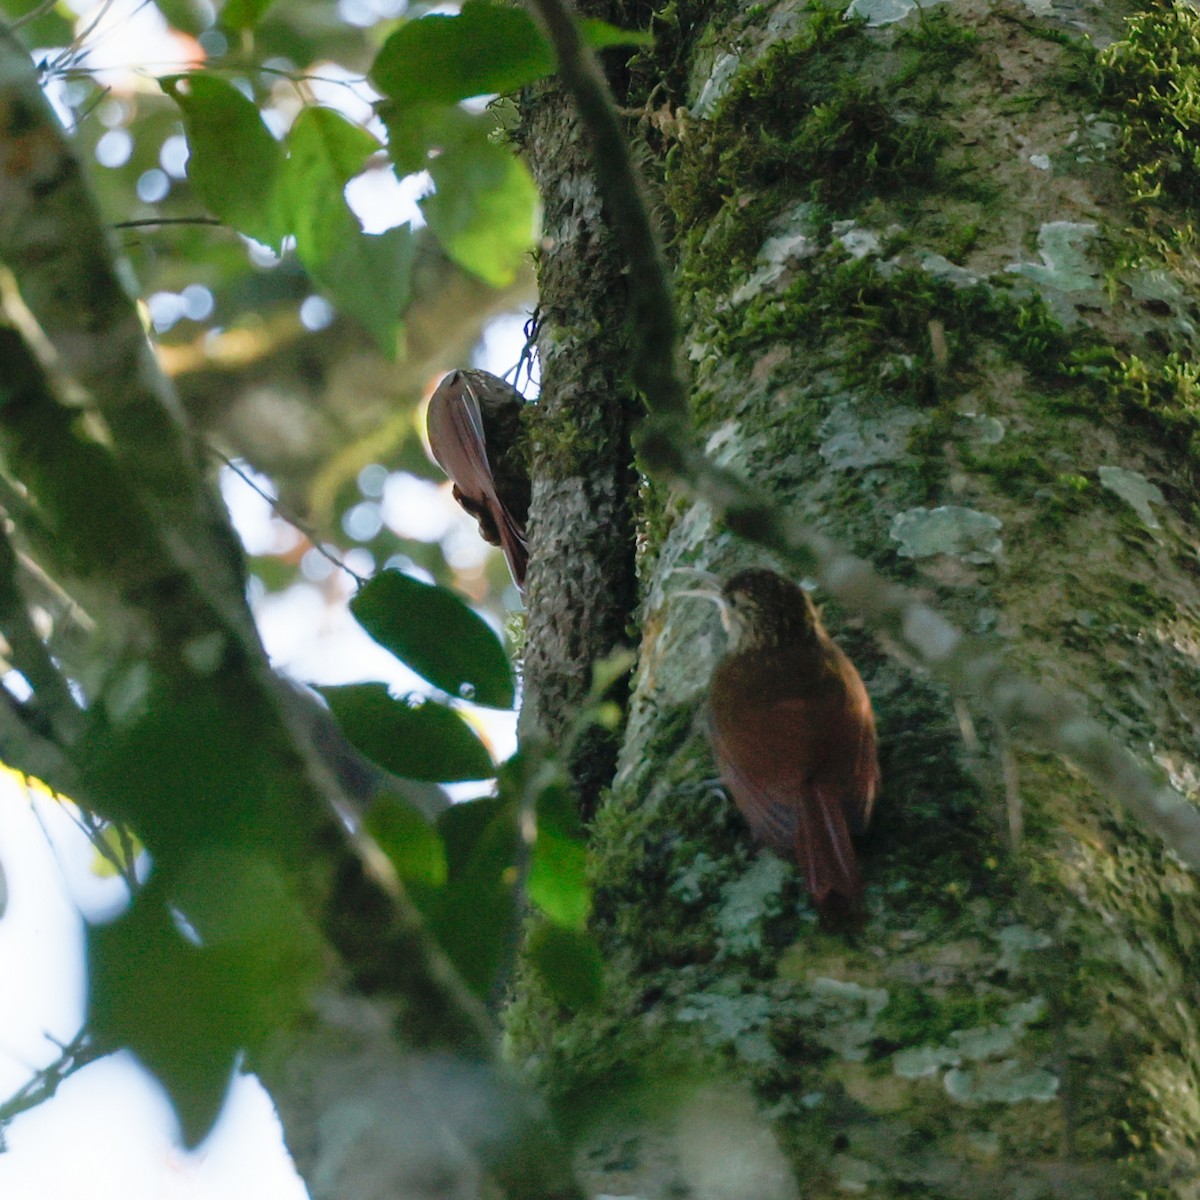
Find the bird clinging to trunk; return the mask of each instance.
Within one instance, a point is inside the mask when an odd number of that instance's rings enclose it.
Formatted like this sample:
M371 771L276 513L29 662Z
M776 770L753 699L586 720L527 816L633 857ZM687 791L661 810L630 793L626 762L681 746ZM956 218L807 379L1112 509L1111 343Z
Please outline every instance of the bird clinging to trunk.
M730 644L713 672L708 695L708 734L722 779L755 835L783 857L794 858L803 870L817 909L826 920L859 917L862 887L851 836L865 830L880 783L872 705L857 670L825 630L808 592L773 572L755 568L735 575L724 584L682 593L703 596L718 603Z
M521 433L524 398L503 379L481 370L454 370L444 377L431 397L427 414L427 430L432 455L453 482L453 496L477 522L482 538L502 549L515 583L523 592L528 556L526 528L531 489Z

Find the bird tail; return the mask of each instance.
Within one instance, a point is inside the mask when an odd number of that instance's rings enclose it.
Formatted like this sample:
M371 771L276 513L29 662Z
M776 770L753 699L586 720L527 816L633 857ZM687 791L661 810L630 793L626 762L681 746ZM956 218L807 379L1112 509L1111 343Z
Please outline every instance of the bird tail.
M819 912L823 915L836 909L857 912L861 904L862 887L854 848L851 841L845 813L839 797L824 794L817 788L800 806L795 838L795 857L804 870L809 888Z
M501 546L517 588L523 593L528 562L528 547L525 532L502 504L497 504L498 516L497 527Z

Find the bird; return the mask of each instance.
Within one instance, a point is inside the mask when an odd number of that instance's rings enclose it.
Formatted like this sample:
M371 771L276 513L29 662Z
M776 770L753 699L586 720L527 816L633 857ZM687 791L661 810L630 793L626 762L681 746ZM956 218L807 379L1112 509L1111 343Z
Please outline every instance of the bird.
M519 392L504 380L483 370L457 369L442 377L430 400L426 417L429 445L433 457L453 483L453 495L466 512L476 519L483 540L502 549L517 588L523 592L528 561L527 523L531 488L521 432L525 401Z
M703 572L709 587L674 593L704 597L718 604L729 642L710 679L707 703L707 731L713 754L724 784L757 838L783 857L799 863L823 925L861 919L862 885L851 836L865 831L880 785L874 715L870 699L857 669L828 634L808 592L769 569L750 569L737 573L723 583Z

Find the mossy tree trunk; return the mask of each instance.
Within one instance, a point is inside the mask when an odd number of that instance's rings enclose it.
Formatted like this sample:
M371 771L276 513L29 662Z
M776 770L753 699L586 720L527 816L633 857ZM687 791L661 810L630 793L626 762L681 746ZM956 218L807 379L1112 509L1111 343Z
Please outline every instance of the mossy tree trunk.
M1000 643L1011 666L1076 695L1129 749L1193 797L1200 789L1200 595L1195 457L1196 246L1188 203L1197 171L1183 129L1200 19L1170 4L1129 25L1117 5L961 4L925 9L855 0L859 20L801 5L672 4L654 24L658 47L622 76L627 106L649 105L638 129L670 242L698 424L711 456L767 487L782 505L927 596L962 628ZM831 607L826 622L865 675L878 715L885 792L863 849L869 919L854 939L821 933L795 868L760 851L718 787L697 715L722 636L711 606L667 599L679 565L730 571L765 560L695 505L652 489L642 508L640 659L616 779L592 829L597 927L607 956L608 994L601 1010L567 1015L527 986L509 1014L514 1045L581 1133L580 1165L596 1192L658 1196L1200 1196L1200 897L1195 876L1069 766L1005 738L987 712L970 711Z

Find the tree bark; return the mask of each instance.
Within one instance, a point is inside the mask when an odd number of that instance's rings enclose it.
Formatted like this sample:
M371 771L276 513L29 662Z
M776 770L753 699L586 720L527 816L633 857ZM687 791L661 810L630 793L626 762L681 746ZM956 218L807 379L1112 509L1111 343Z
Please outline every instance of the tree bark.
M522 137L544 205L544 237L539 263L538 347L542 373L541 392L531 420L530 452L533 487L530 520L531 559L527 591L521 738L544 739L563 753L582 816L589 820L612 779L618 742L612 732L597 723L575 728L591 689L593 666L630 644L628 626L636 605L633 514L637 483L630 435L638 410L628 371L629 317L625 275L589 164L586 142L569 101L552 82L531 96Z
M712 458L771 491L783 511L840 540L1036 679L1068 690L1135 755L1196 797L1196 499L1186 390L1178 363L1196 358L1188 208L1134 206L1128 178L1137 155L1090 82L1116 71L1080 40L1137 42L1111 5L1078 6L1062 21L997 4L904 12L862 5L866 24L783 5L660 16L657 59L635 61L630 74L674 86L648 135L669 220L695 415ZM1074 769L1005 735L989 711L970 711L831 606L826 622L864 675L878 712L884 791L864 846L868 922L854 940L821 934L795 869L757 848L719 788L696 714L723 638L709 607L669 598L675 566L707 567L725 575L765 558L712 520L710 508L652 490L642 510L643 642L613 793L593 827L596 924L608 957L604 1008L566 1018L529 984L509 1015L510 1033L535 1075L581 1132L579 1161L597 1193L763 1197L915 1194L950 1197L1200 1195L1197 878Z

